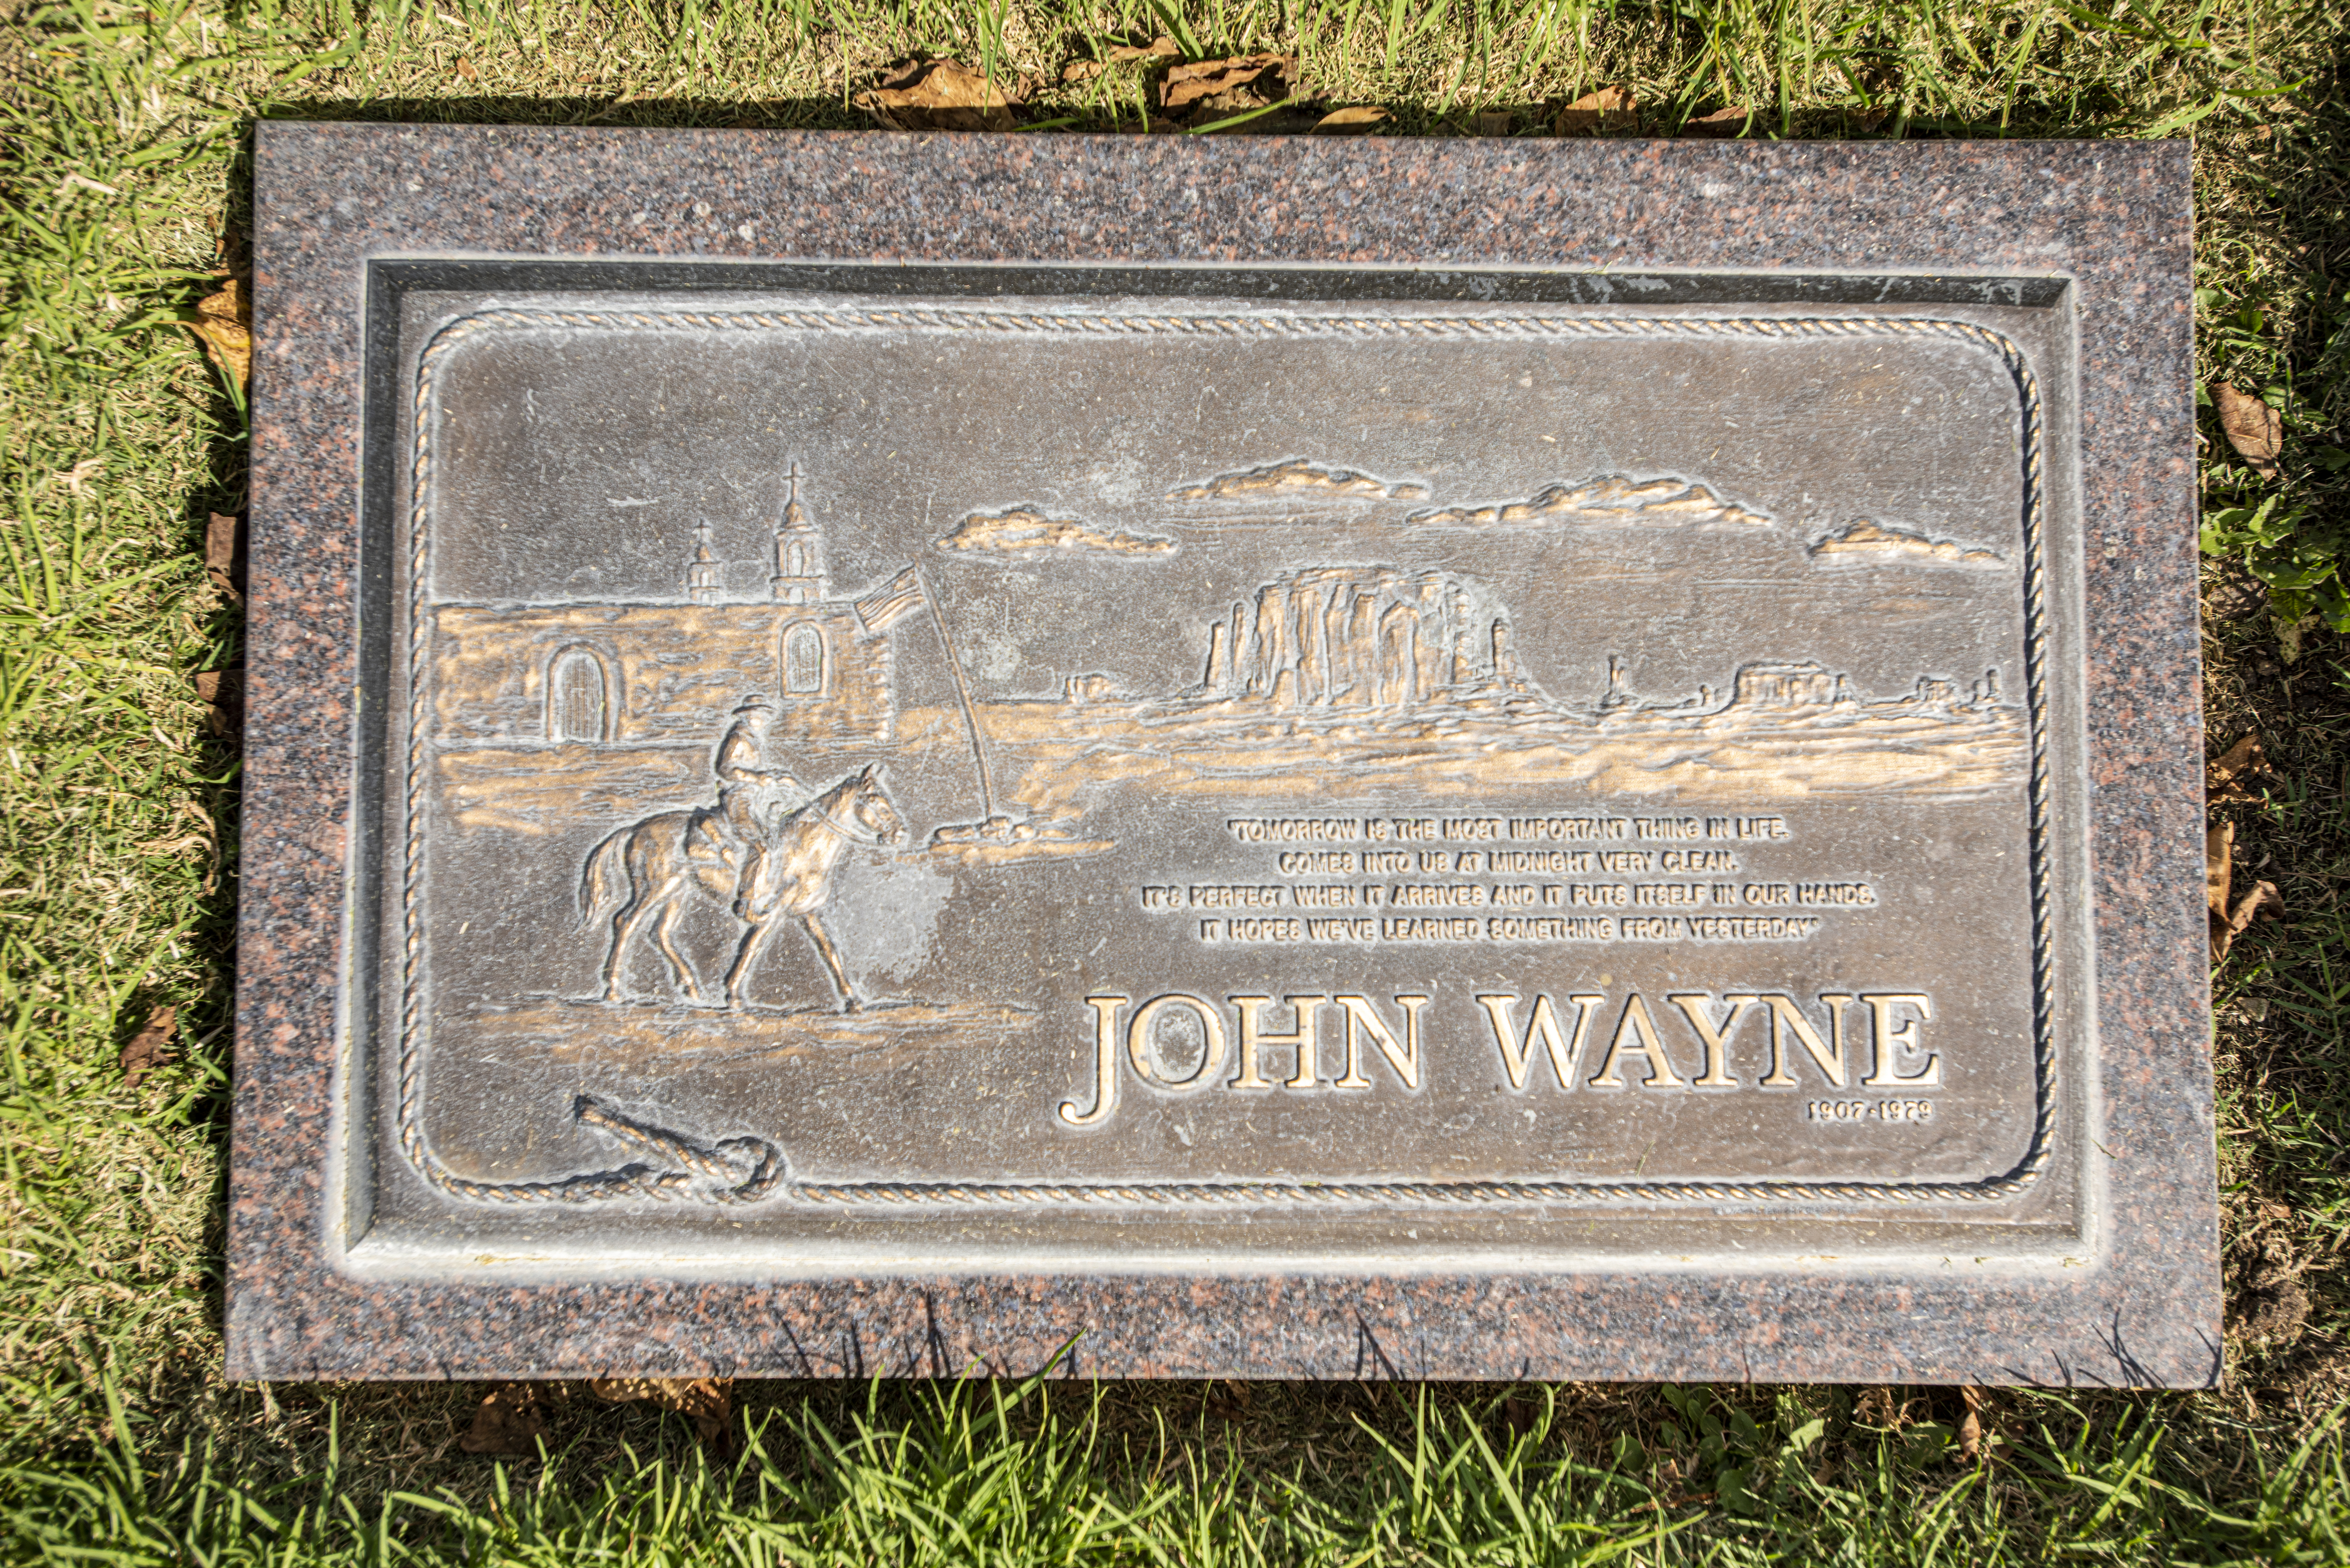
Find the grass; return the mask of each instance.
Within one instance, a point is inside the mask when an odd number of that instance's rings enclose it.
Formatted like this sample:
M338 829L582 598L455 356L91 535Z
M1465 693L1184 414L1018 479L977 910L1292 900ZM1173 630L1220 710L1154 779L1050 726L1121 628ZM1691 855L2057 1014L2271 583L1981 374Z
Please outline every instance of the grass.
M235 662L240 611L203 570L205 517L244 505L243 400L177 323L241 261L249 126L265 116L808 127L864 124L849 99L887 60L918 48L966 60L1013 88L1024 126L1139 128L1148 109L1142 66L1065 83L1062 67L1164 32L1195 58L1266 48L1294 53L1306 110L1376 104L1397 134L1538 133L1549 109L1607 84L1632 87L1653 132L1726 108L1751 136L2192 136L2197 140L2200 372L2268 397L2283 417L2280 472L2257 473L2206 420L2206 506L2297 514L2295 539L2329 558L2350 519L2338 452L2350 385L2343 0L1992 0L1963 5L1859 0L1501 1L952 5L924 0L545 0L127 5L75 0L0 17L0 1548L10 1560L103 1562L727 1562L2337 1563L2350 1559L2350 1491L2338 1422L2350 1379L2350 645L2324 625L2288 624L2235 560L2207 568L2208 703L2214 746L2257 729L2277 770L2259 800L2220 808L2239 826L2237 879L2277 882L2288 918L2253 928L2216 979L2230 1337L2225 1382L2198 1396L1986 1394L1974 1459L1959 1443L1969 1411L1955 1390L1140 1384L1102 1386L739 1384L732 1453L703 1448L679 1417L553 1390L544 1458L479 1459L456 1447L481 1390L461 1386L254 1387L221 1381L220 1255L238 762L191 680ZM172 1055L133 1086L119 1053L158 1004L180 1008ZM1295 123L1296 105L1237 129Z

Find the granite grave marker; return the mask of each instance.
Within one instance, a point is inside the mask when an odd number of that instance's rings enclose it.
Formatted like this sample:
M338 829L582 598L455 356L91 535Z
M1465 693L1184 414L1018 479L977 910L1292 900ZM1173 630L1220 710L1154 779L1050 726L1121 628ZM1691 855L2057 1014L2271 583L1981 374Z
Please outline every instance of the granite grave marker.
M1650 1377L2199 1384L2218 1368L2214 1195L2201 928L2186 151L2176 145L1795 145L875 136L263 125L256 178L256 415L231 1352L248 1377L1019 1372L1294 1376Z

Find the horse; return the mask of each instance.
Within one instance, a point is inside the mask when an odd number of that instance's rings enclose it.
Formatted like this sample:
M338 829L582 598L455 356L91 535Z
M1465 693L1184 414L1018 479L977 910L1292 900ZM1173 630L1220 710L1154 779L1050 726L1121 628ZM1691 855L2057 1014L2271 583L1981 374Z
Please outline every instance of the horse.
M719 860L692 853L691 836L698 824L716 815L712 807L700 806L654 815L611 833L590 852L583 867L580 893L581 923L589 924L626 888L611 923L610 943L602 967L602 1002L617 1002L629 949L649 919L653 940L689 1002L707 1006L699 973L672 940L673 927L697 893L732 910L744 928L724 982L728 1007L742 1010L747 980L775 928L785 915L797 918L837 987L845 1012L858 1012L863 1003L830 937L816 915L828 895L834 864L851 844L888 846L904 838L904 826L882 785L876 764L868 764L781 820L770 833L764 857L747 890L741 889L740 857ZM738 856L762 846L738 846Z

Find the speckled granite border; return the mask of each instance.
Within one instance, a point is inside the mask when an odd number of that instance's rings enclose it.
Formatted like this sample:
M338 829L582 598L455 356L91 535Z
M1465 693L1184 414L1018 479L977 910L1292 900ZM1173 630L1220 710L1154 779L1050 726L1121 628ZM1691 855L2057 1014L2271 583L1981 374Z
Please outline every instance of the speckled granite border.
M2189 158L2183 143L1702 144L1630 141L1028 138L264 124L257 132L255 430L238 1051L231 1210L230 1370L242 1377L865 1374L1035 1370L1078 1334L1067 1370L1102 1376L1557 1377L2204 1384L2219 1370L2217 1244L2200 872L2200 745L2193 513ZM1163 1273L860 1278L814 1282L427 1282L367 1277L345 1268L328 1180L358 737L359 533L367 263L416 254L878 263L1191 264L1924 273L2067 279L2078 314L2080 467L2100 480L2085 496L2090 880L2096 916L2098 1225L2080 1266L1990 1273L1745 1272L1189 1276Z

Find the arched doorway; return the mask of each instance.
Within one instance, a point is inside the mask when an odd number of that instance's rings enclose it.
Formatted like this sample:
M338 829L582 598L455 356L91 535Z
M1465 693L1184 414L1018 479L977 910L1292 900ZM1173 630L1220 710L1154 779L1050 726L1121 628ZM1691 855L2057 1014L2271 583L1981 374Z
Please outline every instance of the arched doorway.
M575 647L559 655L551 670L548 685L548 739L556 742L598 742L609 738L609 691L603 663L591 649Z
M803 622L789 628L785 634L783 644L784 687L787 695L813 695L824 691L826 671L826 652L823 636L816 626Z

